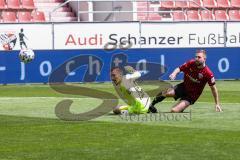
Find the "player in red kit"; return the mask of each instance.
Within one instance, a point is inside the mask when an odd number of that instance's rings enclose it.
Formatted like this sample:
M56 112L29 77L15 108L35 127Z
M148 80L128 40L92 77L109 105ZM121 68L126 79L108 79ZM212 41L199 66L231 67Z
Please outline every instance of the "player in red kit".
M180 99L178 103L174 105L171 111L172 112L182 112L190 105L194 104L201 94L207 82L210 87L215 101L215 110L219 112L222 111L222 110L219 103L219 98L217 88L216 88L214 76L211 70L206 65L206 51L204 50L197 50L196 53L195 59L191 60L190 60L174 70L170 75L169 77L172 81L173 80L175 79L178 73L183 72L184 74L184 81L181 83L172 88L170 88L165 91L161 92L156 96L152 102L151 106L149 107L149 111L155 113L157 112L157 109L153 106L157 103L160 102L166 98L167 97L174 97L175 100Z

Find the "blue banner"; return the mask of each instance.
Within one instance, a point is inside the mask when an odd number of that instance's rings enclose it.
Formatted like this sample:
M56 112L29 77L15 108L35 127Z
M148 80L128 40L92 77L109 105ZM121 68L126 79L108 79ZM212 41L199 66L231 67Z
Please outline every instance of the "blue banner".
M147 80L158 79L168 80L168 76L174 69L188 60L194 58L196 48L171 48L166 49L139 49L117 50L112 51L98 50L90 49L92 50L35 50L35 58L32 62L25 64L20 62L17 51L0 52L0 84L17 83L48 83L50 75L57 70L56 75L60 76L63 75L62 79L66 82L99 82L110 81L110 67L113 66L124 65L129 64L140 70L146 70L150 71L142 78ZM240 66L238 60L240 60L240 48L207 48L207 64L214 74L216 79L236 79L240 78ZM176 79L181 79L183 74L180 74ZM53 80L57 82L59 80Z

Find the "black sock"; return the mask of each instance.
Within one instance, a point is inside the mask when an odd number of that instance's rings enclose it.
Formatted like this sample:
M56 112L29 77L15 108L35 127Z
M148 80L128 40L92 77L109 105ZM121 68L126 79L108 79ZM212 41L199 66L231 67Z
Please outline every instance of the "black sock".
M162 92L158 94L154 99L151 104L153 106L158 103L162 101L167 97L163 96L162 97Z
M162 96L162 92L160 92L153 100L149 108L149 112L156 113L158 112L156 108L153 106L157 103L160 102L166 98L165 96Z

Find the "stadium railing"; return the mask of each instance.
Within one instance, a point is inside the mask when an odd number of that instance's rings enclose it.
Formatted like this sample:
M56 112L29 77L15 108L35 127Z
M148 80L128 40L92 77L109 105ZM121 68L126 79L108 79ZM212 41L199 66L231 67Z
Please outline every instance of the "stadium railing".
M202 5L202 1L194 0L162 0L158 1L154 0L118 0L120 1L106 0L102 1L98 0L68 0L56 7L51 11L49 13L49 21L52 22L52 15L60 8L68 4L74 9L77 14L78 21L85 21L91 22L102 21L159 21L170 21L174 20L172 15L176 12L183 12L186 16L186 10L194 8L199 10L199 14L201 10L208 11L210 12L209 8L207 8ZM105 3L103 4L112 3L107 5L112 5L112 8L97 10L93 3L99 3ZM121 6L116 4L121 2L130 3L132 7L128 11ZM167 2L174 2L174 8L166 7ZM101 19L94 18L98 15L105 14L105 18ZM138 3L143 3L143 8L138 8ZM83 3L87 6L85 9L82 9ZM81 18L85 13L85 20ZM121 14L122 14L121 18L117 18ZM187 2L187 6L183 5ZM130 20L129 17L133 17ZM183 20L188 20L187 18ZM86 17L87 14L87 19Z

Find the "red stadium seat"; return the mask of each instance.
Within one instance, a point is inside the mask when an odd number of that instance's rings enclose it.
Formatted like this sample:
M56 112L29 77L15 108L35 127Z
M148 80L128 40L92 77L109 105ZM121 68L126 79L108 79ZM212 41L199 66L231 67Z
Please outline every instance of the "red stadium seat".
M217 0L217 7L220 8L229 8L230 7L230 3L229 0Z
M45 22L46 21L45 18L44 12L38 11L33 11L32 13L33 21L36 22Z
M240 11L238 10L229 10L228 14L229 16L229 20L238 21L240 21Z
M31 12L25 11L19 11L18 14L18 21L21 22L31 22L32 19Z
M234 7L240 8L240 0L231 0L231 6Z
M33 0L22 0L22 8L27 9L35 9L34 3Z
M216 10L214 11L215 19L215 20L220 21L227 21L228 20L228 16L225 10Z
M187 1L175 1L175 8L188 8L188 4Z
M3 22L8 23L16 23L17 21L16 12L12 11L3 11L2 14Z
M162 18L162 16L158 13L149 13L147 17L146 15L146 19L149 20L156 20L160 21ZM154 11L153 9L152 11ZM158 9L159 9L159 8L158 7Z
M5 0L0 0L0 9L6 9L7 7Z
M202 4L202 1L200 0L190 0L189 4L189 8L201 8Z
M168 1L161 1L161 8L166 8L170 9L174 8L174 1L170 0Z
M210 21L214 20L214 15L213 17L212 11L205 10L201 10L200 12L200 16L202 21Z
M173 20L176 21L185 21L186 19L185 13L181 11L176 11L172 13Z
M187 20L190 21L199 21L200 19L200 18L199 14L197 10L189 10L185 13L187 13Z
M10 9L20 9L21 8L20 3L20 1L18 0L7 0L7 7Z
M203 0L203 7L210 8L216 8L217 6L217 4L215 0Z

